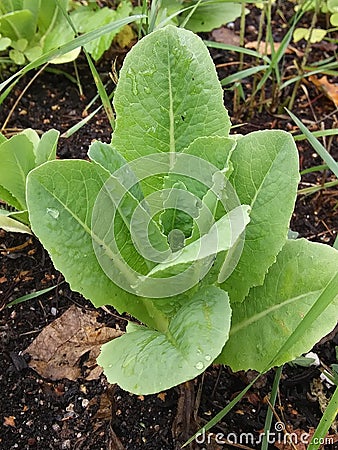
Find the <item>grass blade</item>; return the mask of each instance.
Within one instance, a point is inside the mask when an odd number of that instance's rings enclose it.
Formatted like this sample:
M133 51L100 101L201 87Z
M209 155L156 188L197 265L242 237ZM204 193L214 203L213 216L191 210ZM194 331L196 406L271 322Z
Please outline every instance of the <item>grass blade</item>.
M54 286L49 287L45 289L34 292L20 297L7 304L6 307L11 307L17 304L21 303L25 301L39 297L39 296L49 292L56 288L57 287L58 287L65 281L62 281L62 282Z
M317 450L322 446L323 438L325 442L325 437L328 432L331 425L338 413L338 386L337 386L325 411L320 421L316 430L308 447L307 450Z
M338 135L338 129L330 129L326 130L322 130L311 132L312 136L317 137L331 136ZM294 140L297 141L303 140L307 139L307 136L304 134L301 134L294 136Z
M337 249L338 251L338 234L333 245L333 248Z
M329 168L335 175L338 179L338 163L332 157L322 144L318 141L302 122L290 111L286 108L285 108L288 113L292 119L296 124L305 136L314 149L318 154L325 162Z
M261 65L253 67L252 67L230 75L222 80L221 81L222 86L224 86L230 84L234 82L239 81L252 75L265 70L270 66L267 65Z
M88 122L92 119L102 107L102 105L101 105L93 111L86 117L79 122L77 123L66 131L60 136L63 138L68 138L71 136L80 129Z
M241 47L228 44L224 44L212 41L204 40L205 45L210 48L214 48L241 53L250 56L261 59L268 64L270 64L271 60L266 56L265 56L258 52L250 49L244 48Z
M324 185L319 185L313 186L306 188L298 190L297 193L299 195L304 195L313 194L321 190L336 186L338 185L338 180L330 182L329 182L322 184Z
M253 386L256 381L260 378L261 374L258 374L251 382L251 383L244 388L229 404L218 413L204 426L200 429L191 437L183 444L182 449L188 445L199 435L204 431L208 431L210 429L220 421L243 397L249 389Z
M265 421L263 438L261 448L261 450L268 450L269 440L269 430L270 432L273 416L273 412L272 408L274 407L276 401L278 390L280 380L282 372L283 366L276 368L276 371L272 388L270 399L270 405L268 406L273 406L268 408L266 417Z
M307 329L314 325L318 318L322 313L334 300L338 295L338 270L336 274L323 290L321 294L291 335L288 338L268 366L267 369L274 366L276 361L279 359L280 355L288 351L290 347L291 347L305 335Z
M85 54L91 71L97 88L99 94L107 116L113 131L115 126L115 122L114 113L109 98L102 81L92 60L92 59L87 51L85 51Z

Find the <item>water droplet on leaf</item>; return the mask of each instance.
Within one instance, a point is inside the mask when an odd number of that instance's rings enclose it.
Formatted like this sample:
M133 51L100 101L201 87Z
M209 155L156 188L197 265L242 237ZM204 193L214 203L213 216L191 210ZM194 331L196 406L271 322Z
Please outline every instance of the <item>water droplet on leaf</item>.
M207 361L211 361L212 358L211 357L208 353L206 356L205 354L205 360Z
M200 370L204 368L204 366L202 362L197 362L195 366L196 369Z
M60 213L57 209L53 208L47 208L46 212L54 219L58 219Z

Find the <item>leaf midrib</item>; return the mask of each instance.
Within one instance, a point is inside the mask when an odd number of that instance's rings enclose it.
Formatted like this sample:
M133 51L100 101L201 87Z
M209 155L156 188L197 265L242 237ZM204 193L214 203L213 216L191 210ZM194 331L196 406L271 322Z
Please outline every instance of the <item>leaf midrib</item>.
M309 295L315 295L319 296L322 290L318 290L316 291L310 291L295 297L292 297L282 302L272 306L258 313L243 321L238 324L232 326L230 332L230 336L234 335L239 331L251 325L269 315L269 314L297 301L299 301L305 298L308 298Z
M48 193L66 210L85 231L98 245L103 247L107 255L110 259L114 260L114 264L116 264L121 272L124 274L131 284L137 283L137 278L130 281L130 276L128 271L125 271L125 264L118 259L115 254L113 254L104 241L97 236L87 225L87 224L80 219L60 198L56 196L54 192L52 192L44 185L40 183L47 193ZM87 218L89 213L88 208L86 208L86 216Z

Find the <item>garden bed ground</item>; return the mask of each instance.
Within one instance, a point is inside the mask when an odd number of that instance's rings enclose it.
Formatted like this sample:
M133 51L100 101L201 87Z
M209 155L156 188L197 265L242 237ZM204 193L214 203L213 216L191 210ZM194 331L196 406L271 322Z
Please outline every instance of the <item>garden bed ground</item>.
M80 377L76 382L63 379L55 381L40 376L27 366L28 356L21 354L43 329L73 305L94 312L93 306L78 294L71 291L60 274L53 267L48 255L36 239L25 235L6 233L0 229L0 308L19 296L60 283L56 289L37 299L0 311L0 449L7 450L17 449L150 450L174 450L221 409L252 380L253 373L231 373L230 369L218 366L209 368L204 375L191 382L157 395L141 397L129 394L116 387L109 386L102 374L97 380L87 381ZM62 133L82 119L85 107L95 94L91 76L84 59L78 62L79 75L84 91L82 98L76 85L63 75L45 71L34 82L23 96L6 126L6 134L28 127L43 131L54 127ZM288 429L297 433L307 432L318 424L325 396L330 397L330 388L317 382L321 371L315 368L294 367L286 365L283 372L276 412ZM292 229L311 240L333 244L338 231L338 192L334 189L327 189L310 196L299 196L292 222ZM271 390L274 374L272 370L260 379L238 405L212 430L225 434L252 433L256 441L245 444L251 448L259 448L258 437L263 428L268 405L265 398ZM299 89L293 112L314 129L337 127L337 110L333 102L308 81ZM103 111L70 138L60 138L58 158L85 158L89 144L96 138L109 143L111 130L105 115ZM245 134L253 130L277 128L292 131L296 128L284 112L257 112L248 124L245 108L235 114L232 109L233 93L225 90L225 102L234 124L242 126L235 131ZM325 338L313 349L327 367L336 362L337 333L333 332ZM211 52L221 78L236 70L236 65L227 64L238 59L235 54L213 49ZM19 82L2 107L0 113L0 124L3 124L12 106L33 75L29 74ZM300 167L306 169L322 162L305 141L299 141ZM110 327L124 328L126 322L111 309L100 310L98 320ZM313 173L302 177L301 188L331 180L332 174L327 171ZM104 80L108 80L112 62L117 56L117 68L122 64L123 53L113 53L100 63L99 70ZM253 10L248 19L249 30L248 37L254 41L258 10ZM193 444L192 448L222 449L230 446L212 442L204 445ZM312 49L311 59L322 58L329 50ZM333 158L338 159L337 140L328 141ZM282 442L271 442L270 448L290 449ZM283 25L279 15L275 25L276 36ZM74 76L73 65L66 65L61 68ZM286 57L285 64L292 64L296 55ZM327 449L338 448L336 433L334 445L326 445ZM298 443L295 448L301 450L305 448ZM87 355L81 360L82 368Z

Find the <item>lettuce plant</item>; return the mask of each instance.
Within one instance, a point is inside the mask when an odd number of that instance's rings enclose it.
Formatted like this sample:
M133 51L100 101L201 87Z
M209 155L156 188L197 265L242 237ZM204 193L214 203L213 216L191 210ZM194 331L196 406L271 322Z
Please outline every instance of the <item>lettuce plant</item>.
M82 6L80 2L64 0L51 0L47 1L35 0L1 0L0 5L0 51L6 52L14 63L18 65L24 65L28 61L32 61L51 50L57 48L74 39L76 32L80 34L95 30L109 23L129 16L132 10L131 3L127 0L121 2L116 10L111 9L107 7L99 8L95 1L90 1ZM110 46L113 39L120 29L116 29L86 44L86 49L96 61ZM80 52L81 46L72 51L53 60L52 63L62 63L75 60ZM63 14L62 9L69 12L71 19L75 27L74 31Z
M222 91L213 63L203 42L190 31L169 26L151 33L135 45L125 59L114 98L116 125L111 144L92 143L88 155L90 160L50 161L29 172L27 183L27 203L32 229L50 254L56 267L62 272L72 288L91 300L95 306L112 305L120 312L127 312L139 320L139 324L130 322L124 335L104 345L98 360L109 381L139 395L157 392L198 376L214 361L227 364L235 370L252 368L261 372L290 360L306 351L335 326L338 300L338 252L331 247L303 240L288 240L289 221L293 211L299 179L297 150L290 133L274 130L255 132L245 136L230 135L230 121L223 103Z
M35 130L27 129L22 132L15 135L8 139L0 133L0 199L5 205L1 208L0 206L0 227L8 231L27 233L31 233L29 226L26 201L26 179L28 174L32 169L49 160L55 159L56 155L56 150L59 134L57 130L52 129L45 133L40 138Z

